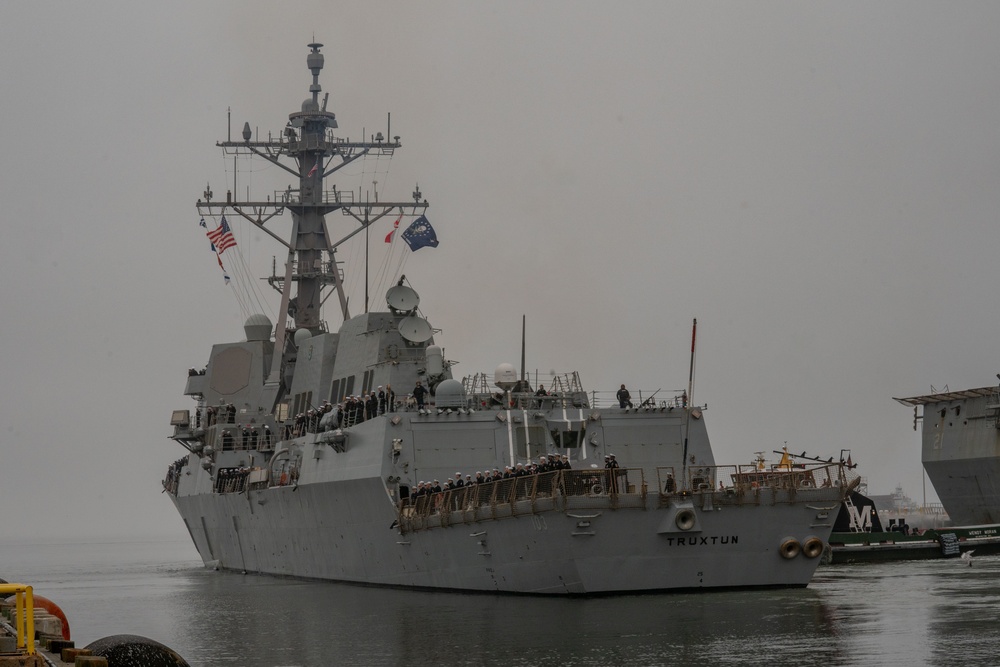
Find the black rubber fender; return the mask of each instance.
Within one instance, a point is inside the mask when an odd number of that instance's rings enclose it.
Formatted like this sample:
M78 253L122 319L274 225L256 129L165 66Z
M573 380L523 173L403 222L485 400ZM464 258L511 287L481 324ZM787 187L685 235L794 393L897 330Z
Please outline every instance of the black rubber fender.
M189 663L177 653L168 647L151 639L136 635L122 634L109 636L95 641L85 647L95 656L101 656L107 659L108 667L190 667Z

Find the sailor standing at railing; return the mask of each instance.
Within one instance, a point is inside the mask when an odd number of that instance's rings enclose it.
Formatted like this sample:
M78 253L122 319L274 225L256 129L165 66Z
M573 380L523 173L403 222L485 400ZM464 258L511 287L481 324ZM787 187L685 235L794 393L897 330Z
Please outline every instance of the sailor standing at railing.
M606 457L607 461L604 468L608 469L609 485L609 492L617 492L617 480L619 465L614 454L610 454Z
M414 388L412 394L416 402L416 406L418 410L422 410L424 407L424 401L426 393L426 389L422 385L420 380L417 380Z
M616 395L620 405L620 408L632 407L630 394L625 385L621 383L621 386Z

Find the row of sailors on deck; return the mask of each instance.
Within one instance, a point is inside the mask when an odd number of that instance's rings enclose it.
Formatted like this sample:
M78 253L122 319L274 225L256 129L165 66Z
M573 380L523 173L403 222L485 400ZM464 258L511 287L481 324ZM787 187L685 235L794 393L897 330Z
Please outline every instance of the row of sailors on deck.
M176 493L177 482L178 482L182 468L188 464L188 458L185 456L172 463L168 469L167 475L163 482L164 488L172 493Z
M240 433L240 441L241 449L258 449L269 450L273 444L273 435L268 425L263 425L259 430L256 425L251 423L243 427ZM227 429L221 433L221 441L223 450L230 450L235 449L236 440L231 430Z
M231 403L223 405L217 406L207 406L205 409L205 428L208 428L217 423L235 423L236 407ZM199 405L195 412L195 428L201 429L202 425L202 409Z
M289 439L309 433L315 433L356 424L393 410L395 395L389 386L387 392L380 386L377 392L372 392L367 400L357 396L350 396L341 404L335 405L326 400L318 407L296 415L293 419L285 423L281 430L282 439ZM273 435L268 425L259 427L252 422L239 429L225 429L221 436L223 449L233 449L236 444L236 433L241 436L239 443L243 449L269 449L274 442ZM216 417L220 414L222 423L235 423L236 408L231 404L218 407L211 406L207 407L207 427L217 423ZM200 407L196 413L196 427L201 428L201 412Z
M246 466L220 468L217 472L215 478L215 492L222 493L240 492L246 489L246 482L250 472L250 468Z
M505 471L501 473L498 468L494 468L492 474L488 469L485 474L479 470L474 477L468 474L463 477L462 472L456 472L453 480L447 478L443 486L437 479L432 482L420 481L410 497L413 504L421 496L450 491L468 486L491 483L492 482L567 469L572 469L567 455L552 454L548 456L540 456L538 463L523 464L519 463L514 466L506 466Z
M307 433L313 433L351 426L395 410L395 394L389 384L385 388L381 386L367 395L350 395L342 403L335 405L326 400L318 407L296 415L293 422L285 426L286 438L297 437Z

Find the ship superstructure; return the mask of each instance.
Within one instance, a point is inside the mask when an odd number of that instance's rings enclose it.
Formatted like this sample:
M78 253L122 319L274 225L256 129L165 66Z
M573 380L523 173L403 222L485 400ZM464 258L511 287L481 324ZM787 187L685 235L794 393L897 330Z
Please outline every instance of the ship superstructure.
M945 391L895 400L905 405L914 407L914 430L922 421L922 460L924 468L950 520L958 526L975 526L1000 523L1000 388L994 386L954 391Z
M238 201L234 190L222 201L212 201L209 188L198 204L200 214L252 224L287 248L285 265L269 281L281 293L278 323L256 313L246 320L244 340L214 345L203 370L190 369L185 393L195 404L172 412L173 439L187 450L169 469L164 483L205 563L236 570L389 586L544 594L573 594L751 587L805 586L813 574L849 481L842 463L817 464L769 478L751 474L756 465L717 465L709 443L703 406L694 405L689 392L624 401L603 401L572 371L547 377L545 391L532 390L523 371L501 363L492 377L479 373L455 379L412 285L402 278L387 292L384 311L350 315L337 248L385 216L418 218L428 206L417 188L411 201L365 201L330 183L335 173L361 156L398 151L399 137L354 142L336 138L337 119L320 98L321 44L311 44L307 62L313 76L310 94L277 138L255 139L247 123L240 141L219 142L224 151L263 159L293 174L298 184L257 200ZM321 306L334 293L343 322L333 331L322 318ZM288 211L292 220L291 238L285 241L267 227L269 220Z

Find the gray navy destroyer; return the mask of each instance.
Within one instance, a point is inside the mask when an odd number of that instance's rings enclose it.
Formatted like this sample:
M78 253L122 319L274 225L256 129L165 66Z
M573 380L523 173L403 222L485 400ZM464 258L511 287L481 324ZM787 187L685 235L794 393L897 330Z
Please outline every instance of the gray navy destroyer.
M922 465L950 519L957 526L979 526L1000 523L1000 386L989 386L894 399L904 405L914 407L914 430L922 420Z
M522 368L500 363L495 373L454 377L411 282L393 277L384 310L351 315L337 249L383 217L419 221L429 205L417 189L411 201L368 201L331 183L337 170L363 156L390 155L400 148L399 137L337 138L337 119L320 96L321 44L311 44L306 63L312 74L311 92L277 137L257 138L246 123L241 139L218 142L225 154L263 160L294 175L296 186L240 201L235 190L215 202L209 189L196 205L202 217L222 222L213 240L226 244L226 215L273 238L288 251L267 280L280 296L277 323L257 313L246 319L244 339L214 345L206 364L189 370L184 394L193 402L171 413L172 440L185 448L184 456L170 465L163 483L205 564L230 570L382 586L556 595L806 586L815 571L850 479L842 463L830 461L770 473L753 465L717 465L708 440L704 406L694 405L691 388L642 400L600 401L598 392L587 392L576 370L546 377L547 391L532 391ZM286 211L291 217L291 238L278 236L267 224ZM321 306L333 294L340 324L333 330L322 317ZM460 474L486 470L486 476L461 486L437 485Z

